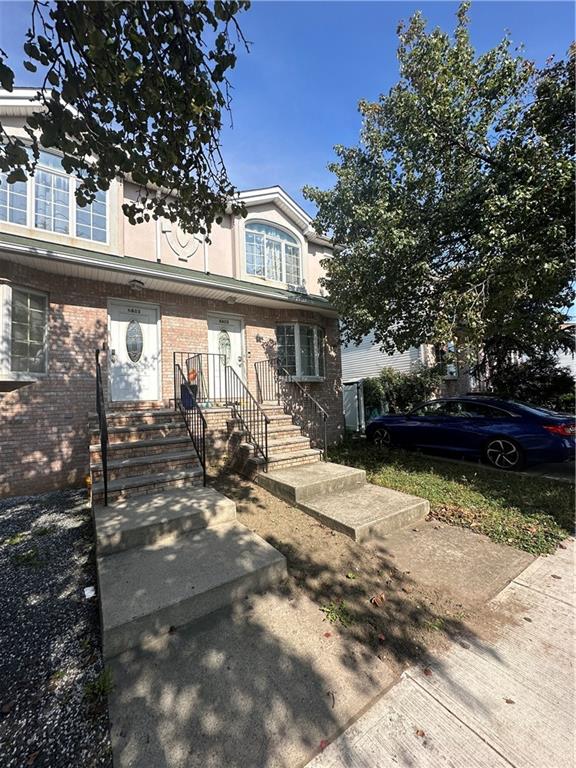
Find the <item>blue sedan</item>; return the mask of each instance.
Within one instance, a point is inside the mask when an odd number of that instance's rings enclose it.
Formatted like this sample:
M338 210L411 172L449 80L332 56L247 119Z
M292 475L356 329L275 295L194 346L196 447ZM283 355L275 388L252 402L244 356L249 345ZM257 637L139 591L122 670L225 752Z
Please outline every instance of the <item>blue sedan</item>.
M366 437L376 445L385 447L398 446L443 452L475 459L482 459L500 470L518 470L530 463L559 462L574 459L576 446L576 422L573 417L523 403L486 396L463 396L437 399L423 404L406 414L383 415L370 422L366 429Z

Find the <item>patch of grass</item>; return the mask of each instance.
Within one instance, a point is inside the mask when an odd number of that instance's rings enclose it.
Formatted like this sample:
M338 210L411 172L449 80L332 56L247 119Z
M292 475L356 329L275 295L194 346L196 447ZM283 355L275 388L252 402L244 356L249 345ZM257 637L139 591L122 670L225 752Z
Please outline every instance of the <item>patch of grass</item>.
M476 464L454 463L426 455L395 450L381 451L364 442L354 442L333 448L329 460L366 469L369 482L429 499L432 517L454 525L465 527L486 535L494 541L513 546L536 555L552 552L563 539L572 534L574 527L574 489L570 484L505 472L499 473Z
M13 562L19 565L34 567L40 566L43 562L40 556L39 551L36 545L34 545L21 552L17 553L13 555Z
M86 697L90 703L94 704L101 703L109 694L113 689L114 685L111 671L109 668L105 668L101 673L92 680L85 684L84 691Z
M324 613L327 620L331 623L339 623L345 627L349 627L354 623L354 619L347 608L343 601L337 602L331 602L326 606L319 608Z
M29 535L29 532L20 532L5 540L4 543L11 546L17 545L21 543L26 540Z

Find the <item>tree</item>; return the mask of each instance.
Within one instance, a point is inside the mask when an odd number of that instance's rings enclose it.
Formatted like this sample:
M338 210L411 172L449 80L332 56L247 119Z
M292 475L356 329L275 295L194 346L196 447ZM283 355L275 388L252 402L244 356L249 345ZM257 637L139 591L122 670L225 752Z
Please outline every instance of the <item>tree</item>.
M188 231L204 234L222 215L236 191L229 180L220 151L219 140L223 114L230 108L228 73L237 60L234 38L246 44L235 17L251 4L245 0L217 0L213 2L158 2L130 0L99 2L36 2L24 49L27 58L23 65L30 71L44 70L44 82L38 96L38 109L26 122L27 143L2 131L0 171L7 172L8 183L24 179L33 174L41 146L60 150L64 169L81 179L76 195L80 206L92 202L98 189L106 190L117 176L139 184L138 200L124 203L124 212L132 224L162 216L179 223ZM6 62L6 53L0 50L0 86L13 91L14 74ZM243 206L233 205L234 212L241 213Z
M572 263L574 208L574 54L566 61L551 61L541 70L512 49L508 37L490 51L477 56L470 42L466 3L459 8L453 37L438 29L427 33L424 18L417 12L406 26L399 26L400 81L376 102L359 102L363 123L359 146L334 148L338 159L327 167L337 176L332 189L305 188L305 195L318 205L316 229L332 235L337 251L326 263L325 285L341 315L346 341L358 341L371 330L385 352L402 351L415 344L457 342L460 352L498 356L502 349L530 353L562 346L566 340L560 330L574 296Z
M556 410L562 412L573 413L576 404L575 391L575 380L569 368L559 366L557 360L551 355L541 355L528 360L516 362L510 361L506 364L499 367L492 377L491 388L494 393L502 397L513 398Z

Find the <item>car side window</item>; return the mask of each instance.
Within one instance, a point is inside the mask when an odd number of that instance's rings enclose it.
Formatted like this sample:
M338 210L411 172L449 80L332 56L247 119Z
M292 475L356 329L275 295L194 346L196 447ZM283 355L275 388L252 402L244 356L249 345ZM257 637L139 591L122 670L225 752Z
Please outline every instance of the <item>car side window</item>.
M442 401L433 401L422 406L411 413L412 416L420 417L427 416L442 416L447 414L447 403Z
M485 418L489 419L506 418L507 414L499 409L493 407L486 404L466 401L458 401L450 404L454 407L454 411L451 415L467 418Z

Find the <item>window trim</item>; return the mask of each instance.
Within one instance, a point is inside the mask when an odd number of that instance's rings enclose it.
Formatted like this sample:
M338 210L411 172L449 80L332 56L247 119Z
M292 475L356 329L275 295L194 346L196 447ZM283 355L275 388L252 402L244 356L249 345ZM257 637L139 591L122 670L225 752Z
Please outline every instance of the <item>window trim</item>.
M69 233L60 233L50 229L44 229L35 225L36 203L35 187L36 181L36 173L26 179L26 193L27 207L25 224L7 221L3 221L0 223L66 238L72 238L87 243L95 244L101 246L110 246L110 190L101 190L105 195L106 217L106 241L95 240L78 235L76 216L78 206L76 201L74 185L79 181L76 177L62 169L44 164L39 160L35 170L39 170L66 178L68 182L68 211ZM43 150L41 151L58 158L63 157L59 153Z
M278 350L278 337L277 328L283 326L292 326L294 330L295 365L296 374L288 374L292 380L306 382L322 382L326 380L326 361L325 348L319 350L319 336L324 339L326 335L325 330L322 326L312 323L288 322L278 322L275 329L277 350ZM319 373L312 375L308 375L302 374L301 363L300 327L308 327L314 329L314 356L315 366ZM320 374L320 352L322 354L324 374ZM286 375L281 378L288 378Z
M0 380L8 380L27 382L33 382L48 376L49 368L49 346L48 342L50 309L50 296L48 292L35 289L25 285L6 282L0 282ZM44 348L45 370L41 372L17 371L12 370L12 289L20 290L33 295L40 296L46 299L46 324L44 336Z
M271 221L259 218L252 218L244 221L243 234L243 242L244 270L245 274L251 278L257 278L269 282L286 285L295 285L292 283L288 283L286 279L286 258L285 245L287 244L298 248L298 258L299 286L304 285L303 264L303 244L301 239L298 234L290 230L286 227ZM268 276L267 271L266 246L264 244L264 275L258 275L248 271L246 240L246 236L250 231L250 224L260 224L283 232L294 239L295 243L289 243L285 240L254 231L251 233L261 235L266 239L268 236L270 240L281 244L281 280Z

